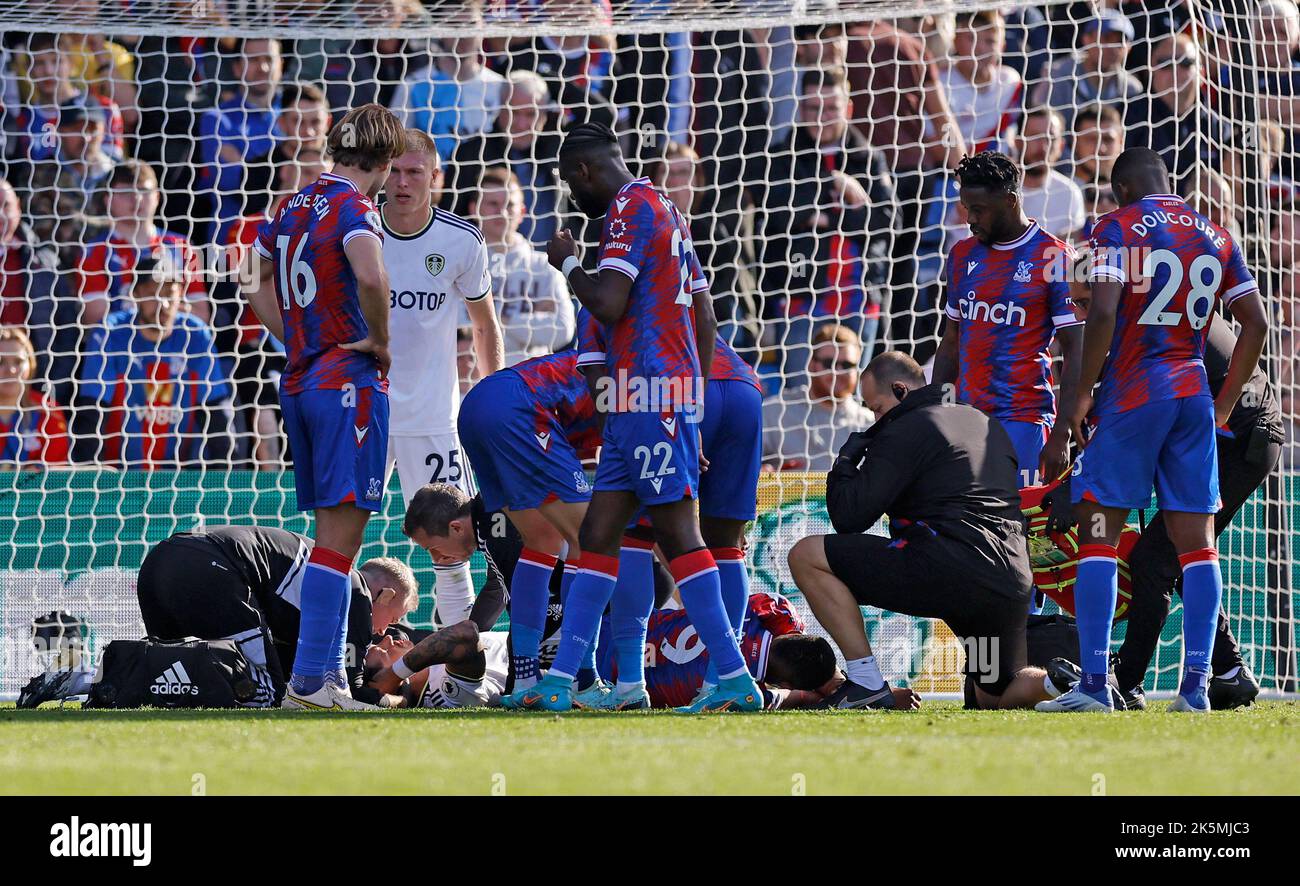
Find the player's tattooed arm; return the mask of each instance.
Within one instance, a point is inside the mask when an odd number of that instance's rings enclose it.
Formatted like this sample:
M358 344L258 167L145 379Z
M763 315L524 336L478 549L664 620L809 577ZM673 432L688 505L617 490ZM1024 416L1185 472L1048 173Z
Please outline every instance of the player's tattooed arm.
M479 629L470 619L434 632L417 644L402 657L403 664L412 671L419 671L436 664L453 663L468 660L479 651Z

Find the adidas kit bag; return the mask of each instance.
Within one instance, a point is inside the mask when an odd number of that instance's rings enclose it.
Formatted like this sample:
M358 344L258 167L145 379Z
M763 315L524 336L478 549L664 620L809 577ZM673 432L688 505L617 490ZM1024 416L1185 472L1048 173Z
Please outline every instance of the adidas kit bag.
M235 708L249 702L258 691L249 664L235 640L205 640L186 638L181 641L166 643L151 639L110 642L106 648L85 706L93 708L135 708L145 706L177 708Z

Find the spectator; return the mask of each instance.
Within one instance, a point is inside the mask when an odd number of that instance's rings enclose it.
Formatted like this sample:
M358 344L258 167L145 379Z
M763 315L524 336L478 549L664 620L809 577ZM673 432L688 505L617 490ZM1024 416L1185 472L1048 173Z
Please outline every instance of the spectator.
M1300 204L1286 203L1277 209L1273 217L1268 243L1269 267L1285 274L1300 268Z
M207 461L229 461L229 384L215 348L212 329L194 314L180 310L185 274L164 255L142 257L135 266L132 307L110 315L104 324L90 332L80 372L79 400L74 415L74 460L113 463L129 469L196 467Z
M528 358L554 352L572 341L575 331L575 312L564 276L550 265L545 253L537 249L517 232L525 214L523 192L515 175L503 166L487 169L480 182L472 213L486 241L493 292L504 339L506 367Z
M690 142L705 164L704 180L713 183L715 198L712 210L734 228L739 227L748 185L762 180L765 172L755 165L763 159L769 140L769 121L772 113L771 76L763 61L765 50L751 31L694 33L692 124Z
M716 195L707 188L700 156L691 147L669 142L662 157L646 166L646 175L655 186L663 190L689 223L694 251L709 281L718 323L718 333L745 357L756 346L758 339L755 285L748 268L752 265L751 246L735 227L731 216L710 210L709 206L716 206Z
M66 418L56 402L44 395L33 382L36 363L36 354L31 340L20 326L0 326L0 467L54 465L67 463L69 456L69 444Z
M78 291L81 302L81 321L88 326L99 325L107 315L130 308L134 266L141 257L166 252L177 266L185 269L187 280L184 290L184 307L208 323L212 315L199 257L187 239L157 227L156 218L160 198L157 177L148 165L133 159L115 166L107 182L107 224L88 235L78 266Z
M793 70L788 72L777 70L771 72L774 86L785 86L779 93L771 95L774 114L771 120L769 146L774 147L788 141L798 118L798 103L803 77L809 70L844 67L847 63L849 43L845 25L840 22L798 24L791 29L794 42ZM834 0L814 0L809 12L833 12L836 5ZM769 56L768 66L781 66L782 55L774 51ZM774 33L768 37L778 36L781 29L773 29Z
M967 150L941 84L940 76L920 37L883 18L849 27L848 68L854 105L852 118L867 139L884 157L899 181L900 200L915 199L920 192L920 181L913 176L924 169L953 168ZM905 178L910 173L914 179L909 187Z
M1151 52L1147 94L1129 104L1125 120L1127 127L1126 143L1130 146L1145 146L1159 152L1178 184L1199 165L1221 170L1235 178L1236 154L1232 149L1235 139L1232 125L1201 99L1203 83L1201 57L1196 43L1186 34L1173 34L1158 41Z
M933 28L932 15L891 21L882 18L849 27L848 67L854 105L853 120L868 142L880 152L893 173L899 218L892 256L893 268L890 278L889 336L896 340L923 340L936 333L937 313L927 313L926 297L934 298L941 265L943 203L957 199L949 172L966 152L966 146L951 110L937 70L920 35Z
M1091 237L1092 230L1099 218L1106 213L1112 212L1119 208L1109 184L1089 184L1082 187L1082 192L1087 218L1081 239L1085 240Z
M58 128L62 107L77 101L98 105L102 110L106 128L104 152L114 160L123 157L124 122L119 107L106 97L91 94L73 83L72 53L64 48L56 34L33 34L27 42L26 70L31 92L29 102L19 109L18 127L23 136L25 159L35 162L56 157L58 146L54 131Z
M1001 13L994 9L959 14L953 41L953 61L943 70L942 79L951 109L968 150L974 152L992 150L1009 153L1019 121L1023 96L1024 84L1016 71L1002 62L1005 45L1005 23Z
M894 230L894 193L884 160L848 122L849 94L843 70L830 69L807 72L800 104L800 122L790 142L778 149L767 198L762 255L762 291L770 296L764 314L779 322L773 326L784 349L786 370L803 371L813 319L833 317L859 334L868 353L874 343L886 284L889 279Z
M0 179L0 324L27 329L35 349L33 372L59 402L71 402L71 386L78 338L76 302L68 296L64 280L59 268L57 252L52 246L39 244L30 225L23 221L17 194L7 181Z
M1237 243L1244 242L1241 223L1232 187L1221 173L1207 167L1196 167L1189 172L1183 183L1187 195L1185 201L1197 211L1226 229Z
M1125 147L1125 131L1120 113L1109 105L1095 104L1078 110L1074 116L1074 134L1071 151L1072 179L1079 187L1102 186L1108 191L1112 167L1116 159Z
M654 156L669 142L686 142L691 125L693 84L692 70L694 63L691 34L684 32L648 32L621 33L615 38L616 52L614 67L621 74L615 81L612 98L627 131L640 134L636 141L643 159ZM623 6L633 22L660 19L665 12L661 0L633 0Z
M63 48L70 55L72 80L89 93L116 106L120 112L125 133L137 132L139 120L136 85L135 60L125 45L111 41L102 34L66 34L63 38Z
M437 57L434 65L428 66L402 84L394 94L391 107L407 127L420 129L433 135L441 159L449 161L459 140L488 132L501 109L506 83L504 76L485 66L482 35L473 33L448 39L446 52ZM455 23L468 28L482 28L483 18L481 2L467 2Z
M1292 130L1300 119L1300 61L1300 10L1294 0L1260 0L1254 11L1252 52L1244 61L1234 93L1257 100L1256 113L1245 118L1272 120Z
M58 249L60 268L75 268L82 250L87 219L104 217L107 212L105 186L114 166L113 161L102 151L105 129L104 110L99 104L81 99L74 99L61 107L57 133L59 144L56 156L34 165L27 211L40 242L52 244Z
M1286 131L1274 121L1265 120L1257 122L1258 150L1250 159L1255 161L1255 171L1239 177L1233 182L1237 188L1237 205L1245 205L1247 189L1257 182L1265 187L1266 202L1271 205L1278 205L1290 202L1300 197L1300 188L1294 180L1284 177L1280 171L1282 157L1286 149Z
M331 114L340 114L351 108L373 102L389 105L403 80L433 56L427 40L414 38L339 37L298 38L286 56L292 79L324 84ZM358 31L381 28L394 31L428 32L434 23L433 17L418 0L354 0L348 12L349 19ZM337 23L338 7L330 4L312 4Z
M232 94L199 119L196 152L201 186L214 204L211 211L216 221L205 234L204 242L214 242L220 226L243 215L261 210L269 200L270 156L277 139L276 121L280 113L279 89L283 70L280 41L268 38L242 38L235 41L231 51L232 72L237 84Z
M849 327L828 323L818 328L812 338L812 349L807 363L808 383L785 388L779 395L764 401L764 425L763 464L767 469L798 470L823 473L830 470L839 447L849 433L862 430L872 423L874 417L855 399L864 350L857 335Z
M278 140L276 150L284 157L295 158L301 150L311 150L323 155L330 123L330 109L325 93L316 85L309 83L290 83L282 87L280 94L280 110L274 127Z
M1063 118L1051 108L1039 108L1027 115L1021 137L1021 162L1024 173L1021 199L1025 214L1036 221L1043 230L1069 243L1080 235L1087 221L1087 210L1081 189L1075 182L1054 168L1064 150Z
M278 196L275 192L274 171L267 178L264 166L278 167L281 158L292 158L304 150L316 155L323 155L326 148L326 139L330 124L330 108L325 92L317 85L310 83L287 83L279 89L279 109L275 121L272 153L264 164L249 169L252 180L248 187L258 189L244 192L242 196L246 211L242 217L220 220L216 227L214 241L217 245L231 243L230 229L244 219L263 216L263 207Z
M200 181L208 172L195 163L194 136L199 118L211 108L215 101L216 53L205 50L205 41L176 35L172 36L143 36L133 39L139 123L133 145L133 156L153 165L159 174L162 195L161 212L176 232L199 240L207 232L211 210L207 194L198 194Z
M1050 28L1041 10L1033 6L1008 6L1001 11L1006 25L1006 48L1004 56L1007 63L1019 73L1023 83L1037 83L1050 56L1049 46Z
M519 180L524 194L525 216L519 232L534 244L544 246L558 229L561 204L558 173L559 136L550 127L550 98L545 81L530 71L515 71L509 76L503 105L491 132L461 141L453 156L451 186L441 202L443 206L460 215L469 215L469 205L484 170L490 166L507 165Z
M235 353L233 377L236 393L236 434L240 441L236 456L241 460L250 459L257 470L278 470L282 468L284 448L278 409L278 382L286 363L284 345L272 338L238 291L237 280L220 281L216 288L219 322L217 328L218 351L223 354ZM308 145L290 155L283 144L276 152L277 164L274 200L265 212L244 217L230 227L223 245L227 248L222 267L234 269L241 266L247 249L253 244L261 225L276 214L283 202L316 180L327 168L322 151Z
M1067 129L1074 130L1074 110L1098 101L1122 108L1129 102L1142 96L1142 86L1125 68L1131 42L1134 36L1133 26L1123 14L1107 8L1083 26L1080 48L1075 54L1053 65L1047 79L1040 84L1031 97L1032 106L1049 105L1062 113Z
M558 37L543 35L513 41L502 61L506 73L532 71L543 79L551 96L556 98L560 126L567 127L583 122L603 123L614 128L619 115L611 100L614 84L621 74L617 66L613 40L608 35L591 33L592 27L607 23L608 17L601 8L587 0L545 0L545 13L549 21L574 25L574 35Z
M121 37L128 42L134 54L134 81L139 122L137 127L134 155L149 162L181 165L190 161L192 140L197 116L213 104L206 90L195 88L197 84L215 80L216 53L204 52L204 41L178 36L156 36Z

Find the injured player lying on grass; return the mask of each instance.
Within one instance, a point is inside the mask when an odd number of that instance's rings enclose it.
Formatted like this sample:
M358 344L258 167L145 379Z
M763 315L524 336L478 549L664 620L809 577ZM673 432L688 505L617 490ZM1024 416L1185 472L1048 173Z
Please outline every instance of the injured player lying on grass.
M408 706L446 708L481 706L496 707L511 678L507 633L481 631L472 620L439 630L408 649L390 644L372 647L367 663L369 685L378 692L403 698ZM836 665L833 652L826 640L803 633L803 626L783 598L754 593L749 599L742 647L749 670L762 687L766 709L817 708L844 679ZM646 686L653 708L673 708L687 703L697 694L708 667L708 655L683 609L657 609L650 618L646 654ZM597 655L603 678L617 678L612 649L605 648ZM894 690L899 709L919 708L919 697L908 688Z

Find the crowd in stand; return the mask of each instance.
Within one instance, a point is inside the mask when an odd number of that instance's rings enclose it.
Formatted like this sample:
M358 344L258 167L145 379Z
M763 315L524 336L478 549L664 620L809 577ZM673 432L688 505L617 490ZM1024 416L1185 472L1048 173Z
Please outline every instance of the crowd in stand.
M570 204L555 171L563 128L580 120L603 120L625 135L626 149L689 219L696 248L710 277L722 331L759 369L768 389L766 461L772 468L824 469L842 432L871 420L856 398L857 369L888 340L926 360L936 342L943 256L966 232L951 170L965 152L1003 150L1023 164L1026 211L1052 234L1082 243L1098 215L1115 208L1108 181L1112 161L1127 145L1148 144L1164 155L1185 198L1240 237L1270 295L1282 333L1269 354L1288 416L1294 421L1299 370L1300 195L1294 182L1300 107L1300 15L1293 0L1217 0L1198 24L1183 0L1120 0L757 30L486 38L486 27L531 5L581 30L610 20L609 0L521 0L516 3L355 0L355 21L418 32L435 20L460 26L455 38L198 38L88 34L6 34L0 66L3 178L0 188L0 462L10 466L86 462L145 468L203 464L277 468L283 463L274 387L284 351L251 317L230 274L269 212L329 167L324 147L329 126L349 107L376 100L433 137L442 163L440 205L479 225L488 244L495 297L511 362L566 347L574 333L573 302L541 250L561 227L592 243L599 234ZM468 345L462 362L465 386L475 377Z

